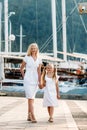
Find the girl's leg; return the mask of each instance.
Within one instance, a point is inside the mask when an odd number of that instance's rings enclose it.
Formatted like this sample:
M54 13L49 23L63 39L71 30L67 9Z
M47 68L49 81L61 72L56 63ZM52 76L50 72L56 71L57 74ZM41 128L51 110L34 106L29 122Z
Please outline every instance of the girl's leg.
M48 121L51 122L53 122L53 119L54 107L49 107L49 115L50 117Z
M50 107L47 107L48 113L50 117Z
M49 114L51 119L52 118L53 118L54 111L54 107L50 107L50 111L49 109L50 113L51 114Z

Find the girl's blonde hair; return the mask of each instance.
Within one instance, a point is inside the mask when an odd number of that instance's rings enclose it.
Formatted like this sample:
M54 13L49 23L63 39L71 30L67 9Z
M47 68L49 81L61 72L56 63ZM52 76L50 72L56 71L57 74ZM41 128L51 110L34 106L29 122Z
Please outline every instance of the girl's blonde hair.
M52 78L56 80L57 76L56 78L56 69L52 63L48 63L50 64L47 64L47 66L52 66L50 67L54 68L53 74Z
M52 66L52 68L54 68L52 79L54 79L56 81L57 78L56 69L53 64L47 64L47 66L43 68L42 74L41 77L41 81L44 87L46 83L45 79L46 71L46 67L48 66Z
M44 66L43 69L41 76L41 82L42 86L45 86L46 84L45 76L46 74L46 68Z
M30 56L32 55L31 51L31 47L34 46L36 46L37 49L36 56L40 55L39 54L39 49L37 43L32 43L28 46L27 55Z

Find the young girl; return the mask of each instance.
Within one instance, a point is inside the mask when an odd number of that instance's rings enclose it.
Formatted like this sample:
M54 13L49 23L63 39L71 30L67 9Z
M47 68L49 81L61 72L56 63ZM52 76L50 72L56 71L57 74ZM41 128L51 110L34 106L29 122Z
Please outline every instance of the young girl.
M42 73L41 78L40 88L43 89L41 88L45 87L44 91L43 106L46 107L47 107L49 116L49 120L47 121L52 122L53 122L54 107L58 105L58 100L56 100L60 98L58 83L58 78L56 74L56 70L53 65L54 64L49 64L45 67L47 68L44 68Z

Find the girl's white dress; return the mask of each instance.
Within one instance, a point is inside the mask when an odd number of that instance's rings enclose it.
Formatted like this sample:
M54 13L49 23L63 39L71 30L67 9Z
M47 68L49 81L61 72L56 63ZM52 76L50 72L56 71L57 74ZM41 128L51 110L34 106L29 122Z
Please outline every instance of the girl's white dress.
M45 78L46 82L46 87L45 85L44 91L43 104L44 107L53 106L58 106L58 102L56 89L55 80L51 78L49 78L46 74Z
M24 78L24 86L26 98L31 99L33 99L35 96L36 92L38 88L38 76L37 67L38 69L40 62L41 64L41 61L38 57L35 61L32 56L26 56L25 55L24 60L26 63L26 70Z

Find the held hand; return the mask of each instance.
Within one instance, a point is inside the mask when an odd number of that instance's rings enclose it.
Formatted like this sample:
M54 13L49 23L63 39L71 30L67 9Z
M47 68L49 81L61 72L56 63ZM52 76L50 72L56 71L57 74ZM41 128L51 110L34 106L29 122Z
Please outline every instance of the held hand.
M39 83L38 85L41 90L43 87L43 85Z
M60 99L60 94L58 94L57 97L57 99Z

